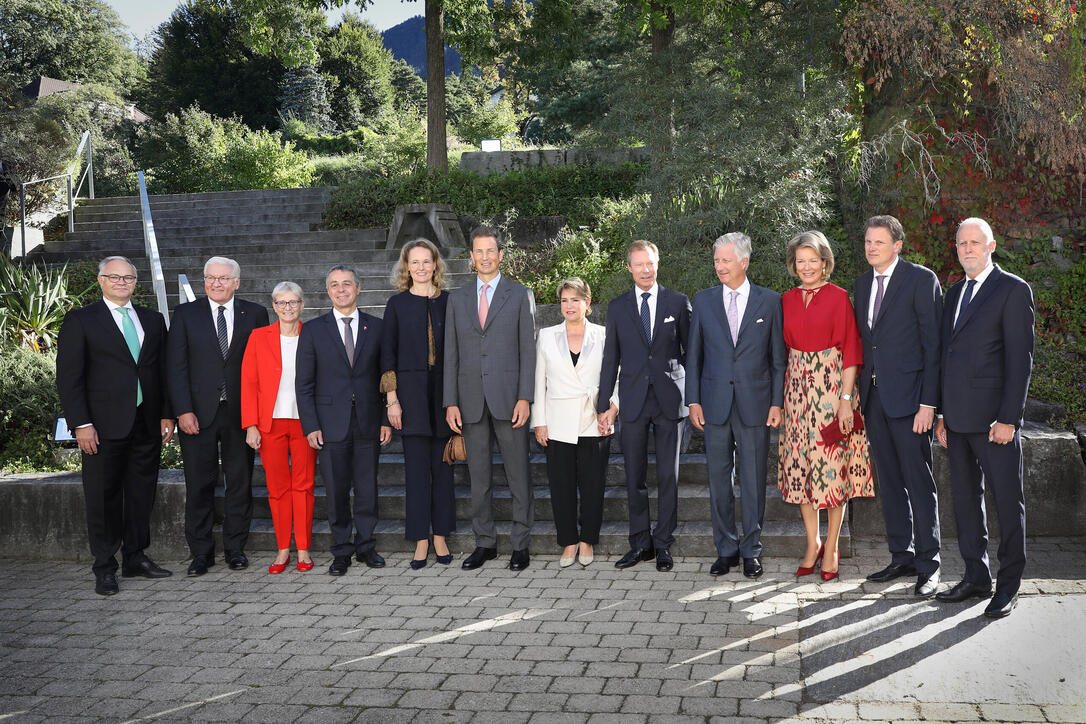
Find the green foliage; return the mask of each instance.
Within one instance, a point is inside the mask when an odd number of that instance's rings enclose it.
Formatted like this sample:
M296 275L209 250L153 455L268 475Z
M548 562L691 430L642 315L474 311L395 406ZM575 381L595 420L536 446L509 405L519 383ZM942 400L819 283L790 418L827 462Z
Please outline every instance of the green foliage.
M392 107L393 97L392 73L393 57L384 46L380 33L370 23L363 21L354 13L347 13L341 22L332 28L321 38L318 48L320 59L320 72L328 78L331 95L332 119L336 126L343 129L355 128L378 117Z
M0 156L4 161L5 169L16 183L38 178L46 178L65 172L71 162L77 140L72 139L69 130L55 118L36 112L35 106L14 87L0 84ZM33 213L40 209L52 199L58 187L54 184L36 184L27 188L26 200L28 212ZM4 225L14 225L18 218L18 198L9 204L8 214Z
M424 112L426 107L427 93L426 84L412 66L402 59L395 59L390 68L390 82L394 92L394 106L399 112L407 108L414 109L420 109Z
M996 256L997 262L1029 283L1033 291L1036 311L1036 325L1039 335L1044 335L1063 349L1086 355L1086 291L1086 256L1079 252L1072 255L1064 246L1054 251L1051 239L1036 239L1010 247L997 247Z
M485 139L515 139L518 128L517 120L509 103L505 99L492 103L488 103L472 108L461 114L454 126L456 135L466 142L477 147Z
M1031 379L1029 395L1032 397L1056 403L1064 407L1067 413L1067 419L1061 422L1074 424L1086 422L1086 356L1047 334L1040 334L1036 337L1033 373Z
M58 269L43 268L14 261L5 255L0 255L0 345L25 347L36 352L54 348L61 323L66 312L73 307L75 301L69 293L67 276L64 268Z
M134 54L126 46L126 29L113 8L102 0L0 0L0 77L6 77L16 87L22 86L41 76L70 81L101 83L119 89L130 87L142 72Z
M625 198L633 195L644 171L641 165L627 164L622 166L569 166L533 167L507 173L485 176L454 169L445 174L426 175L420 172L383 178L365 177L342 186L333 193L325 213L325 225L331 228L365 228L390 224L396 207L403 204L434 203L450 204L458 214L481 216L497 215L512 207L526 216L563 215L572 226L594 220L598 198Z
M329 101L327 83L312 64L305 63L286 70L280 82L278 98L280 119L297 119L322 133L334 132L337 128L331 117L332 110Z
M2 344L0 348L0 471L53 469L56 465L53 459L54 447L48 440L55 417L61 413L55 382L56 351L41 354L22 346Z
M168 114L164 121L140 129L139 146L137 156L142 167L148 170L151 193L172 193L298 187L310 186L312 175L305 155L295 150L290 141L284 144L279 135L264 130L252 131L236 118L218 119L194 106L184 110L180 115Z

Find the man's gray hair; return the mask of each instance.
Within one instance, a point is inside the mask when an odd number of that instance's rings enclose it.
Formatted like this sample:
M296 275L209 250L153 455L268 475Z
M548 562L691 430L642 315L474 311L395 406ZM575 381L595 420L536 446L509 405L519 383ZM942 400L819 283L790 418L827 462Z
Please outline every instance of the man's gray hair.
M232 274L235 279L240 279L240 266L235 260L224 257L216 256L208 259L205 263L203 270L204 276L207 276L209 266L214 265L229 265L232 270Z
M134 265L127 257L118 255L109 256L101 260L98 265L98 273L99 275L103 274L106 266L113 261L121 261L129 265L132 269L133 275L138 277L138 273Z
M331 268L326 276L326 284L327 286L327 281L331 274L338 271L346 271L352 274L356 286L361 287L360 279L356 271L352 267L342 264L337 264Z
M723 235L716 239L713 245L713 249L714 253L719 248L730 244L734 245L735 252L738 260L749 259L752 251L752 242L749 236L741 232L731 232Z
M304 295L302 289L297 283L290 281L281 281L273 289L271 293L272 302L274 302L279 294L286 292L291 292L304 302Z
M994 233L989 223L984 219L977 217L971 217L965 219L959 223L956 231L956 235L963 227L971 225L978 227L988 242L994 241Z

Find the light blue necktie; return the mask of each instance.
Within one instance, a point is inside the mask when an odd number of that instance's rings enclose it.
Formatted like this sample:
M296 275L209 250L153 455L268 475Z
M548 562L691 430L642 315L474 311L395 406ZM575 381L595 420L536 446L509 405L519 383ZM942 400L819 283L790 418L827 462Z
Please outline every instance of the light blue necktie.
M122 327L125 340L134 361L138 361L140 350L140 345L137 331L133 322L128 313L129 311L127 307L117 307L122 316ZM143 398L141 385L137 377L137 407L142 404Z

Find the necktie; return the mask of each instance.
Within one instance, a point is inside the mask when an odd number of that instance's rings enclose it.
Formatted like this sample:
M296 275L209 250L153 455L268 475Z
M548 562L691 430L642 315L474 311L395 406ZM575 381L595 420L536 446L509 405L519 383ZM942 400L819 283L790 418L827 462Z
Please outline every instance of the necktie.
M962 316L971 300L976 281L975 279L968 280L964 291L959 309L958 316L955 322L955 327Z
M127 346L134 360L138 362L140 347L137 331L133 322L128 313L129 311L127 307L118 307L118 311L121 313L123 334ZM137 377L137 408L143 401L141 385Z
M340 318L345 325L344 338L344 345L349 363L353 368L353 362L355 354L355 342L351 326L354 319L350 317Z
M478 310L479 322L481 329L485 324L486 319L488 312L488 308L487 291L489 287L489 283L483 283L480 293Z
M222 357L226 358L229 346L229 342L226 319L225 318L225 306L219 306L217 317L217 335Z
M640 316L646 340L651 341L652 336L651 331L651 318L649 306L649 299L651 295L648 291L641 294L643 302L642 300L640 311Z
M739 291L731 291L729 303L727 309L727 317L733 343L733 347L737 342L738 331L739 323L737 301Z
M874 326L878 319L884 295L884 291L885 275L877 275L876 279L878 286L875 297L871 320L871 326Z

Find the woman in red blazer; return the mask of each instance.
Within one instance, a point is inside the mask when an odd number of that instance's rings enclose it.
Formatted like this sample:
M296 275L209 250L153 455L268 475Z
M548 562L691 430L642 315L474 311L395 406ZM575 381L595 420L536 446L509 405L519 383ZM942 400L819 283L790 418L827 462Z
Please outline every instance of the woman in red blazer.
M309 445L300 425L295 392L295 361L301 325L300 316L304 305L301 288L293 282L281 282L273 289L272 296L274 309L278 316L278 322L254 330L249 337L242 363L241 425L246 429L246 443L259 452L265 473L270 507L279 552L267 572L274 574L282 573L289 563L292 528L298 551L297 571L308 571L314 567L309 553L314 505L314 479L316 452Z

